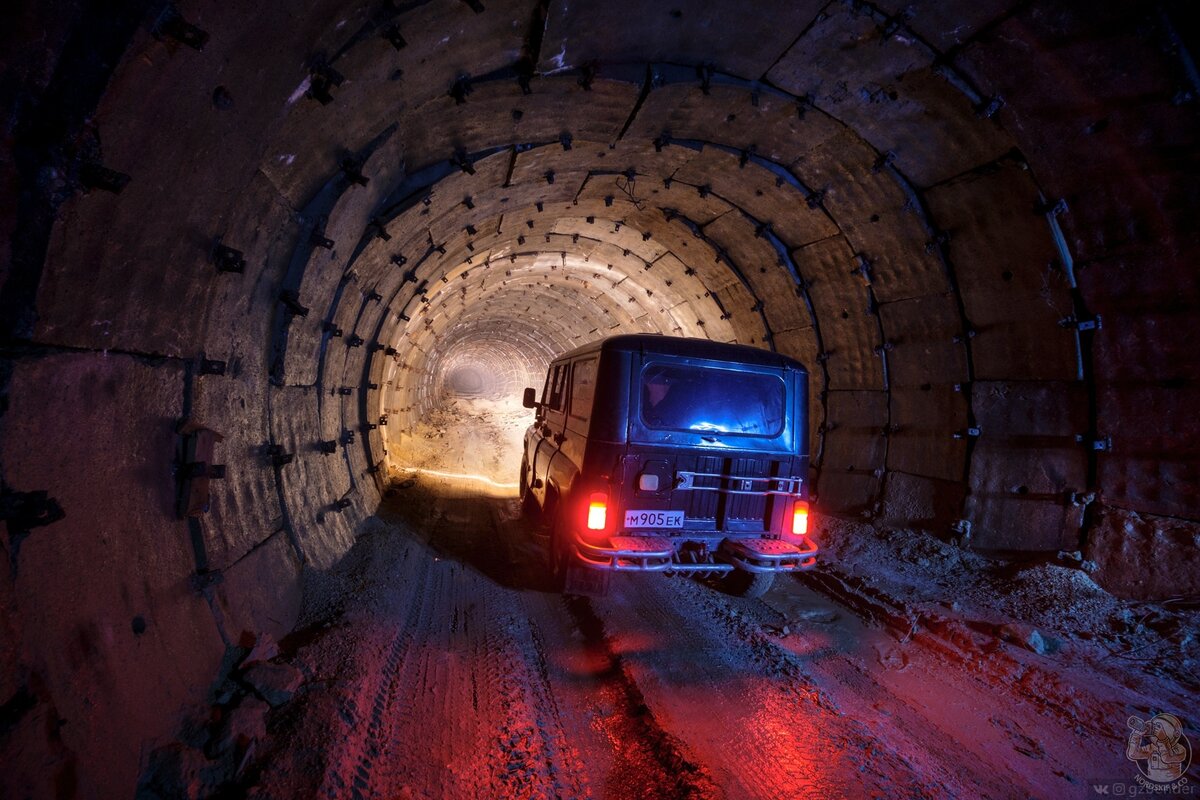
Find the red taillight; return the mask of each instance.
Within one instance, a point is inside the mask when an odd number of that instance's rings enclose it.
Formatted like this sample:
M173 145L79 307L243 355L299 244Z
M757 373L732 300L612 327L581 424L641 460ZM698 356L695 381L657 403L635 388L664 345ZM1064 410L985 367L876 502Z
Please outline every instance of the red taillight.
M807 502L798 500L794 505L791 531L793 535L805 535L808 531L808 524L809 506Z
M607 506L607 494L598 492L590 495L587 518L587 529L598 531L604 530L606 526Z

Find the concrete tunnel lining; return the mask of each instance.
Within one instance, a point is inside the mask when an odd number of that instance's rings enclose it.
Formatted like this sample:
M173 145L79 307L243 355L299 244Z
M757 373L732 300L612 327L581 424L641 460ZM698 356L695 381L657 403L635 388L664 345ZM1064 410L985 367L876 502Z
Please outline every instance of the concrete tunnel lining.
M715 293L717 296L715 313L700 312L695 321L687 320L687 324L692 328L688 333L693 335L703 331L704 317L716 317L718 325L736 316L743 320L748 316L752 318L757 310L762 319L761 326L756 325L748 329L744 321L741 327L743 332L741 341L754 342L774 336L768 318L778 316L784 321L776 326L786 328L805 323L810 330L816 327L812 324L813 314L798 318L796 310L789 310L784 306L762 300L755 292L756 288L726 249L719 245L713 246L709 238L705 236L703 227L688 218L687 214L693 214L702 219L709 219L709 226L720 217L728 215L733 207L727 206L722 210L708 212L706 217L704 208L697 210L689 208L689 200L693 197L698 198L699 202L690 204L703 206L705 200L711 197L720 197L721 186L687 186L669 177L650 176L642 176L643 184L648 177L652 186L658 181L662 181L664 189L684 185L689 191L685 194L676 194L671 198L685 208L684 213L675 208L666 208L663 216L669 223L682 220L684 228L682 245L676 249L692 263L684 264L674 257L660 265L660 271L666 266L666 275L661 279L668 287L676 281L686 281L689 275L699 275L701 290L696 296L708 298L714 294L706 285L726 286L736 279L742 286L727 289L734 294L734 299L721 304L719 291ZM809 289L808 283L795 262L786 244L779 240L775 234L765 230L766 224L741 211L739 213L745 223L753 225L755 239L763 240L757 252L748 248L744 242L737 242L737 230L724 234L740 246L743 252L747 252L745 260L751 263L756 261L760 264L759 275L768 273L761 264L769 258L781 267L790 266L794 275L790 287L786 283L779 288L789 293L783 297L790 296L793 292L804 293ZM857 332L853 344L856 349L861 350L870 347L874 351L875 361L886 360L887 354L872 328L877 326L869 324L865 327L855 321L864 314L859 309L866 309L869 314L874 304L877 313L880 306L886 307L886 303L875 303L873 295L860 299L853 299L853 286L833 290L839 294L832 296L833 301L842 305L838 318L843 321L843 326L850 325ZM588 234L587 244L603 240L603 236L619 233L622 226L622 221L611 222L586 211L592 210L584 200L576 200L564 210L579 215L573 219L584 224L568 226L572 229L569 241L565 235L548 233L544 234L546 244L564 248L561 252L564 258L568 248L578 246L584 233ZM496 255L503 255L503 247L498 247L492 239L499 238L499 234L488 235L491 231L496 230L503 224L504 216L497 222L489 221L479 226L469 223L470 228L480 234L471 241L472 252L480 250L480 268L485 275L493 265L492 258ZM837 388L860 388L882 388L882 372L877 366L874 371L877 377L871 382L866 384L859 383L871 373L852 372L848 374L849 382L845 384L836 380L831 384ZM525 220L528 224L524 227L518 224L518 245L527 240L523 233L529 233L533 236L540 235L540 229L535 229L533 220ZM751 296L746 301L746 310L750 314L734 313L735 305L738 301L736 292L738 287ZM612 211L614 206L621 207L625 203L618 203L612 194L603 195L604 214L609 217L613 216ZM620 255L635 262L641 260L643 269L648 272L658 260L652 261L637 258L627 247ZM472 283L461 287L461 298L465 309L469 307L469 292L478 287ZM469 271L468 267L464 265L462 271L452 270L441 278L447 280L454 278L464 278ZM848 246L842 245L842 257L852 266L857 262ZM821 420L824 416L823 402L816 402L814 417ZM860 281L869 285L872 278L860 267L858 275ZM840 278L836 266L828 267L831 279ZM678 304L677 296L668 300L665 305L670 308ZM627 181L636 177L636 173L630 169L624 177ZM823 393L816 391L813 398L819 401L823 401ZM664 289L660 283L659 290L668 293L668 297L674 294L669 288ZM766 243L773 239L777 250L773 251ZM799 191L805 188L801 185L788 186L794 191ZM631 293L628 299L633 302L642 300ZM849 269L841 271L853 278L854 270ZM676 332L681 332L682 328L677 324L670 327ZM849 369L862 370L861 366L851 363ZM855 320L851 320L850 308L855 308ZM689 238L692 249L690 253L685 250ZM551 229L558 229L560 224L556 221L551 225ZM487 286L486 276L478 286ZM642 239L644 236L633 235L632 240ZM595 253L591 252L584 257L590 260ZM625 281L627 272L618 272ZM431 305L424 302L427 298L422 297L422 306ZM636 272L636 268L631 265L627 270ZM821 259L828 262L828 256L823 254ZM601 328L592 327L593 335ZM616 253L610 255L620 263ZM658 193L660 189L654 188L649 192ZM600 214L599 202L594 209ZM553 268L554 255L549 256ZM861 264L867 262L864 258L857 261ZM886 347L889 351L893 345L889 342ZM835 379L842 373L834 371ZM626 228L636 233L636 227ZM757 278L758 283L766 280L763 278ZM814 447L814 452L820 453L819 448ZM514 216L518 219L523 215L519 213ZM800 197L796 196L791 200L798 201ZM486 202L486 198L480 198L480 202ZM580 203L584 203L582 209L578 208ZM935 288L946 288L944 284L939 286ZM628 218L623 221L628 227ZM828 245L822 245L823 249L828 249ZM508 281L501 281L503 287ZM648 290L651 297L654 290ZM862 361L861 355L858 360L861 365ZM800 183L793 178L794 184ZM593 273L594 279L599 273ZM947 338L953 338L948 332ZM506 270L510 275L512 270ZM385 244L391 246L390 241ZM564 276L568 272L564 269ZM660 312L664 309L660 305ZM819 351L813 355L820 355ZM673 252L667 251L673 256Z
M1 300L6 342L0 458L7 509L9 559L0 598L12 612L0 636L8 653L0 704L25 692L38 701L18 729L38 752L68 753L84 782L131 785L141 741L161 736L243 631L285 633L299 610L299 574L336 564L374 511L397 453L388 443L429 414L456 370L482 364L505 392L536 384L552 356L609 332L648 331L754 344L800 358L812 371L814 477L821 510L944 532L959 519L971 521L975 547L1041 551L1083 548L1113 592L1158 597L1193 590L1200 444L1194 426L1177 424L1197 402L1197 356L1183 331L1197 328L1196 210L1194 102L1167 24L1115 3L1085 12L1055 3L911 4L771 4L749 19L732 4L704 4L710 19L622 2L608 12L627 21L618 37L566 3L488 2L482 14L457 0L388 8L328 1L293 10L176 3L177 12L210 35L200 53L161 32L145 9L107 18L82 3L57 21L25 20L13 37L44 27L43 45L12 51L24 98L9 111L14 160L0 169L20 189ZM177 421L186 416L225 434L217 454L227 467L204 517L180 521L172 511ZM94 619L35 577L56 574L100 611ZM140 706L134 665L159 677L151 708ZM30 732L52 712L72 721L55 739ZM64 419L82 420L80 441L51 449ZM108 736L102 720L136 706L127 734ZM240 252L242 271L221 271L219 245ZM120 192L106 191L101 166L129 176ZM105 491L69 476L111 475ZM399 50L381 34L394 23L407 44ZM251 45L270 30L272 48Z

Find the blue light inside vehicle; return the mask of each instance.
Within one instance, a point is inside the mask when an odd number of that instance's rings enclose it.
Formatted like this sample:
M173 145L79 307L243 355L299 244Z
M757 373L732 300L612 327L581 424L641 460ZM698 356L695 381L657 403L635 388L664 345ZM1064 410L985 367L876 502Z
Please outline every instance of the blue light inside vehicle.
M762 372L651 362L642 372L641 416L646 426L658 430L768 437L778 436L784 428L786 390L784 382L779 376Z

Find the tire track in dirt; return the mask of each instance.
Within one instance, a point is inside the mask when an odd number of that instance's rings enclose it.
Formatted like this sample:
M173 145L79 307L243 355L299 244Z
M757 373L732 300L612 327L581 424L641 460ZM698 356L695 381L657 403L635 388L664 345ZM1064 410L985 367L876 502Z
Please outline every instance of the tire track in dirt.
M386 754L385 732L388 712L392 709L400 667L413 640L412 632L423 610L427 609L434 594L428 586L429 571L420 571L409 591L397 596L391 595L384 608L377 609L378 618L371 627L372 631L381 629L384 624L396 633L382 646L376 646L364 653L359 653L357 660L367 665L362 678L348 700L348 731L330 743L338 754L329 760L334 766L326 775L321 787L326 797L345 797L347 792L355 800L381 796L375 785L376 761ZM366 725L361 725L360 701L369 698Z
M391 669L385 669L375 703L382 724L370 728L370 741L386 742L382 759L360 763L368 772L356 771L357 787L364 798L401 796L502 797L588 797L584 763L569 744L548 684L543 680L546 670L528 615L518 593L499 586L458 561L431 557L426 567L429 583L422 605L404 618ZM500 517L492 504L438 502L432 510L431 547L455 551L472 548L483 559L506 557L498 532Z
M641 693L611 648L602 624L586 598L548 594L542 603L525 602L533 651L525 653L525 663L539 665L538 680L528 684L540 698L538 705L554 717L556 733L550 752L577 754L579 749L571 745L564 731L564 719L590 718L590 733L595 734L608 759L603 770L598 768L595 744L586 757L596 790L602 797L633 798L709 798L722 796L703 767L695 762L682 743L658 726ZM533 582L539 583L537 572L549 570L540 552L530 561L529 522L519 522L520 501L510 500L491 506L496 528L507 534L494 540L506 562L521 571ZM541 631L539 623L552 627L555 620L574 635L571 644L579 663L588 665L575 677L586 676L586 692L574 693L560 675L551 676L545 643L556 631ZM592 797L588 776L580 771L580 788L558 795L562 797ZM560 638L553 645L562 650L564 643ZM573 731L577 741L581 737L576 724Z
M917 614L872 586L859 596L830 590L830 586L844 587L835 568L829 567L820 575L804 575L806 590L829 598L865 629L875 629L887 652L902 654L897 664L880 668L843 652L821 659L818 668L822 675L849 690L843 694L871 711L884 707L887 714L872 713L874 733L896 742L930 773L937 774L957 758L971 766L952 777L974 794L1048 796L1077 792L1079 783L1094 775L1115 774L1123 766L1124 742L1112 721L1124 719L1132 694L1118 700L1121 694L1097 674L1090 683L1072 681L1064 670L1064 659L1044 660L1035 654L1001 647L994 638L981 644L965 632L967 624L928 613ZM946 709L978 708L978 724L962 737L959 717ZM928 672L933 665L940 690L933 694L912 671ZM1018 755L1021 768L1015 770L1013 755ZM1146 707L1156 701L1146 697Z
M354 588L343 616L303 655L315 664L309 714L296 712L296 744L317 755L307 762L322 769L305 784L301 773L250 794L262 798L326 797L371 800L417 797L478 798L674 798L914 797L938 795L957 783L938 783L946 770L917 744L896 745L848 712L841 684L810 673L810 664L766 633L755 604L727 599L694 581L650 576L620 582L606 599L563 598L534 588L544 567L512 500L417 491L404 496L413 523L387 531L350 582Z
M664 729L680 739L712 773L715 782L729 797L766 798L877 796L923 797L941 794L942 785L921 775L905 757L882 743L859 721L842 715L837 703L806 674L803 664L768 640L759 625L738 615L724 616L723 603L705 587L683 578L627 584L623 591L595 605L631 675Z
M419 606L413 605L402 620L397 620L405 643L396 660L397 666L386 688L382 726L377 734L382 754L370 784L373 797L418 796L484 796L475 766L463 767L461 752L479 750L479 737L470 720L480 706L476 668L481 647L472 619L473 607L488 601L482 596L471 605L461 601L472 594L462 565L427 552L424 564L417 565L429 582ZM441 501L432 510L430 542L433 546L446 528L470 521Z
M713 798L723 796L705 767L698 763L683 742L660 726L637 685L619 657L613 650L603 624L587 599L571 596L564 598L564 603L584 638L584 645L596 661L606 665L598 674L593 690L598 701L611 711L598 723L613 746L615 760L613 771L617 777L618 796L653 798Z

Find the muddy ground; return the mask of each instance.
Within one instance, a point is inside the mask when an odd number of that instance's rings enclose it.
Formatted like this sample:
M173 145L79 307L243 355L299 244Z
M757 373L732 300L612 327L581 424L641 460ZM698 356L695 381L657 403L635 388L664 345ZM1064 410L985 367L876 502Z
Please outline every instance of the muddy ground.
M516 411L486 431L489 415L476 407L455 409L429 430L418 471L400 471L376 519L336 570L307 576L304 618L289 638L233 652L207 712L189 725L179 743L154 754L141 795L277 798L510 798L1090 797L1100 784L1135 782L1139 764L1126 758L1127 719L1168 711L1195 725L1198 643L1194 601L1137 604L1114 600L1091 582L1085 564L1070 552L1020 564L994 561L922 533L876 529L860 522L824 520L817 529L826 553L820 570L782 579L759 601L730 597L695 579L661 576L617 576L606 597L565 597L550 590L538 526L524 519L503 470L513 454L494 455L525 425Z

